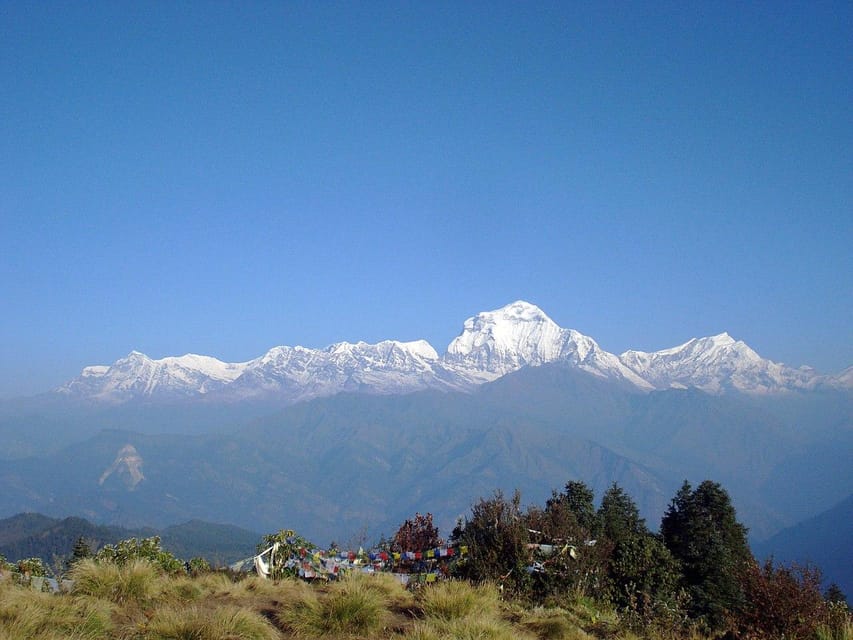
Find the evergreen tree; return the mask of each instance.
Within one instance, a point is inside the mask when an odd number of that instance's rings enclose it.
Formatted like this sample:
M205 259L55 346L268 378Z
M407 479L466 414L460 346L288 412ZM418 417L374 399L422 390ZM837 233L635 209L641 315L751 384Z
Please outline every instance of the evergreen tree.
M614 483L604 495L597 515L602 539L598 543L610 545L612 549L607 570L610 599L619 606L629 607L645 619L652 615L656 606L661 603L669 605L674 601L679 574L677 563L662 542L649 532L633 500L621 487Z
M93 554L90 546L86 539L81 535L76 541L73 547L72 553L71 564L81 559L91 557Z
M648 532L644 519L640 517L638 509L631 497L614 482L604 495L597 516L601 535L616 544L635 538Z
M847 600L846 596L838 584L832 581L829 585L823 595L825 600L830 603L842 603L847 604Z
M569 481L565 486L564 492L558 493L554 492L546 504L546 512L561 509L565 509L572 514L578 526L582 529L586 537L595 537L597 530L597 519L594 504L594 493L586 484L580 481Z
M703 618L712 629L723 629L728 615L738 610L744 600L738 577L746 563L753 560L747 542L747 529L738 522L728 494L719 484L705 480L694 491L686 481L673 499L661 522L661 534L668 549L681 564L684 582L691 599L690 611L693 616Z

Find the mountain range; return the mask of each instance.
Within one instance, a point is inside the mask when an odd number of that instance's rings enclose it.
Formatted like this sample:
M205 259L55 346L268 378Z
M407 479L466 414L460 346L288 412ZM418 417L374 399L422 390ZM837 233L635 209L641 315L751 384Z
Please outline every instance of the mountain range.
M736 391L756 394L822 388L851 388L853 376L850 369L835 376L822 375L807 367L794 368L764 359L743 342L734 339L726 333L692 340L676 347L650 353L631 350L617 356L602 349L595 340L572 329L561 328L537 306L519 300L495 311L483 312L464 321L462 333L453 340L441 357L427 341L400 342L389 340L375 344L338 342L324 349L278 346L259 357L242 363L226 363L212 357L192 354L154 359L135 351L111 365L86 366L80 375L58 389L59 393L94 401L120 403L133 400L168 401L205 398L220 401L273 398L284 404L349 391L394 394L428 389L467 390L522 368L550 363L563 363L601 378L625 384L644 392L672 388L697 388L714 394Z
M0 517L36 511L58 519L77 515L99 523L129 527L166 527L189 520L220 522L266 533L289 527L322 545L360 535L392 534L404 519L430 510L445 534L479 497L519 489L526 504L540 504L569 480L584 480L599 497L616 481L634 500L653 529L682 482L719 481L729 492L755 543L831 508L853 494L853 376L850 369L832 377L771 362L724 333L653 353L630 351L616 356L575 330L561 328L534 305L518 302L469 318L441 357L427 342L340 343L322 350L278 346L255 360L235 364L195 355L153 360L137 352L109 366L87 367L79 377L53 392L0 405Z

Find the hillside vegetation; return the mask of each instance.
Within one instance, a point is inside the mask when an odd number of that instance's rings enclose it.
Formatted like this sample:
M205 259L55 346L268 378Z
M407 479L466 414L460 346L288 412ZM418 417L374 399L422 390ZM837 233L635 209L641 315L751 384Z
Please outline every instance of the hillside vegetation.
M853 640L853 623L843 594L836 588L822 596L818 572L810 568L756 563L748 548L745 529L738 521L725 489L707 480L694 489L686 482L672 500L657 535L650 532L629 495L614 484L594 509L592 491L581 482L570 482L543 505L521 510L519 494L506 498L499 492L474 504L446 543L461 551L444 560L387 566L388 571L365 572L356 566L323 580L303 581L293 575L320 551L290 530L266 536L257 549L278 540L282 547L275 581L227 570L212 570L203 557L184 562L161 548L159 538L131 539L93 551L80 539L58 592L51 592L41 578L48 570L37 558L2 565L0 576L0 640L77 638L94 640L306 638L525 639L702 640L711 638ZM389 560L409 556L401 551L417 547L427 550L444 544L430 517L418 514L378 547ZM435 579L402 586L399 571L428 571Z

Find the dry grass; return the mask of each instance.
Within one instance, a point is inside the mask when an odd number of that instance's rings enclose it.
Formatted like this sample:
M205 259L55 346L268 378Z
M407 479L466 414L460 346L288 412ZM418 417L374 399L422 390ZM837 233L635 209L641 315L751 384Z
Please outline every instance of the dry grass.
M403 637L414 640L526 640L533 637L507 622L496 618L488 617L469 616L450 620L437 618L427 619L419 622Z
M134 560L121 567L112 563L98 563L91 559L86 559L77 563L69 574L74 583L72 594L89 596L110 601L119 605L133 604L144 605L151 603L163 592L166 580L154 566L147 561Z
M574 615L562 608L546 608L538 607L524 612L519 621L519 625L543 640L593 640L593 637L580 628Z
M233 606L223 606L212 608L193 606L186 608L165 607L158 609L139 635L140 640L273 640L280 638L278 631L264 618L259 614L246 609Z
M500 602L498 591L491 585L473 586L466 582L458 581L447 581L431 585L421 590L418 595L417 601L426 617L444 620L455 620L468 617L475 614L479 617L494 617L498 610Z
M690 629L628 628L613 609L582 597L567 597L543 607L530 607L521 602L502 602L494 586L473 586L465 582L442 582L424 587L414 595L402 588L391 576L355 574L329 584L310 584L293 579L276 582L255 578L233 581L223 574L208 574L196 577L167 577L145 562L122 566L80 561L71 574L76 581L71 593L46 594L0 580L0 640L110 640L214 640L306 638L332 638L449 640L708 640ZM853 626L846 608L811 640L853 640Z
M36 592L28 588L3 584L0 588L0 639L27 640L31 639L48 640L71 638L82 640L98 640L112 637L111 633L113 626L111 619L112 606L105 602L90 599Z
M371 584L372 576L353 574L329 585L324 591L313 590L299 594L294 592L297 597L284 602L276 618L287 630L300 637L314 637L352 635L372 635L384 629L389 618L391 600L383 585Z

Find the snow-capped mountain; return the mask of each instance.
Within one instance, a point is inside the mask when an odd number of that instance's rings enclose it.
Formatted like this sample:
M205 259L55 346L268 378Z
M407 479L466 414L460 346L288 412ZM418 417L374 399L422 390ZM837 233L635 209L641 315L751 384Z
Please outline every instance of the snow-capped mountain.
M713 393L720 393L726 390L736 390L754 393L765 393L788 389L808 389L827 381L826 377L816 374L812 369L805 367L796 369L764 359L742 341L737 341L725 332L715 336L691 340L679 346L651 353L636 351L626 351L619 359L635 372L657 388L676 387L694 387Z
M61 387L61 391L100 400L121 401L139 397L162 396L197 396L219 391L239 377L250 363L226 363L212 357L192 354L155 360L137 351L133 352L109 366L91 366L84 368L80 376Z
M519 300L496 311L483 312L465 321L462 333L450 343L444 358L445 365L453 368L460 375L476 381L492 380L525 366L534 366L557 361L565 362L600 377L626 380L640 388L651 389L651 385L622 363L616 356L601 349L594 340L574 330L561 328L536 306Z
M237 398L283 393L294 400L333 394L342 391L368 391L376 393L401 393L441 385L435 370L440 361L438 354L425 340L410 342L384 341L376 344L340 342L319 351L302 347L275 347L259 358L248 363L245 371L228 389L229 396Z
M403 393L428 388L465 390L523 368L559 361L601 378L627 383L640 390L695 387L714 394L727 392L770 393L828 385L848 388L853 386L849 370L835 377L823 376L806 367L795 369L762 358L743 342L734 340L727 334L695 339L679 346L651 353L629 350L619 357L602 349L593 339L571 329L561 328L537 306L519 300L495 311L483 312L466 320L462 331L441 357L428 342L336 343L324 349L276 346L260 357L243 363L226 363L211 357L191 354L154 360L136 351L108 366L87 366L80 375L59 389L63 393L102 401L121 402L135 398L163 399L206 397L227 400L263 397L289 402L348 391L364 391L374 393Z

